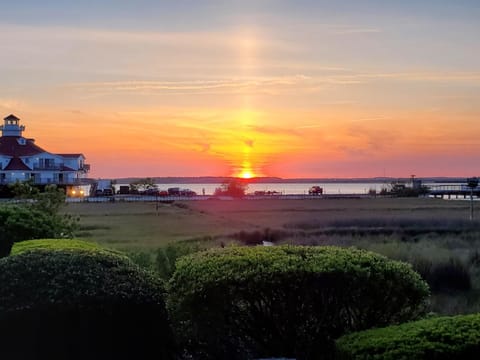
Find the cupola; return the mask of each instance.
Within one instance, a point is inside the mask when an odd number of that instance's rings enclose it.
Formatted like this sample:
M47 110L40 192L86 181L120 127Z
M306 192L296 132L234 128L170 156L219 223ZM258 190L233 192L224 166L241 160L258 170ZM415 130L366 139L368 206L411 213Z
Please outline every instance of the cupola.
M4 118L4 125L0 125L0 129L2 132L2 136L6 136L21 137L22 133L25 129L25 125L19 125L19 123L20 119L11 113L10 115Z

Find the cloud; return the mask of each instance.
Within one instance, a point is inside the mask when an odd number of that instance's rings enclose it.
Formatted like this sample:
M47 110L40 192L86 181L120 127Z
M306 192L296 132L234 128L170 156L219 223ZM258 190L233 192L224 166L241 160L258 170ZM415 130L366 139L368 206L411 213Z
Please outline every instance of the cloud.
M376 121L380 121L391 120L392 118L393 117L385 116L371 116L373 117L368 117L358 118L350 120L350 122L363 122Z
M291 128L284 128L276 126L256 125L249 126L250 130L256 133L260 133L268 135L275 135L296 136L300 136L300 135L293 127Z
M434 82L473 82L477 83L480 82L480 72L447 71L443 72L437 71L439 72L402 72L368 73L361 73L352 75L352 79L366 80L387 79L409 81Z
M296 75L292 76L264 77L254 77L223 79L213 80L167 81L145 80L77 83L66 85L65 88L97 93L141 93L145 94L168 93L186 94L205 93L241 93L245 91L275 92L297 86L301 86L308 83L311 79L307 76L303 75Z
M296 127L296 129L305 129L320 128L325 127L325 124L306 124L308 125L304 125Z

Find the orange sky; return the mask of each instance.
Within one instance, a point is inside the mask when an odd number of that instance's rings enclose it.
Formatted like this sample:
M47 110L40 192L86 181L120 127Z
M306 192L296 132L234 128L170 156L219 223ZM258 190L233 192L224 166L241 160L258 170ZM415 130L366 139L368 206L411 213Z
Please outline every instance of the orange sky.
M142 0L148 7L132 8L123 3L112 8L110 1L101 1L95 10L78 4L68 8L61 2L52 1L47 7L20 8L13 4L0 17L0 49L2 53L0 111L5 116L14 112L27 128L25 136L35 138L39 145L54 153L83 152L92 166L91 177L164 176L217 176L346 177L471 176L478 175L480 164L480 45L476 37L480 31L478 6L469 1L459 1L454 7L446 1L390 5L374 0L333 5L329 2L247 1L189 3L188 11L179 4L160 4Z

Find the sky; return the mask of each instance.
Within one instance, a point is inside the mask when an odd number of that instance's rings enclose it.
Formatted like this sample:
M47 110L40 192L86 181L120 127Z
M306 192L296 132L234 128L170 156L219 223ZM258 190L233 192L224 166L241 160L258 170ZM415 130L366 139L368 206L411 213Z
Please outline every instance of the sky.
M50 152L61 153L83 153L91 165L90 177L99 178L161 176L273 176L287 178L409 177L446 176L478 176L480 169L480 1L412 0L397 1L385 0L326 1L320 0L164 1L156 0L13 1L0 0L0 115L16 114L26 127L25 135Z

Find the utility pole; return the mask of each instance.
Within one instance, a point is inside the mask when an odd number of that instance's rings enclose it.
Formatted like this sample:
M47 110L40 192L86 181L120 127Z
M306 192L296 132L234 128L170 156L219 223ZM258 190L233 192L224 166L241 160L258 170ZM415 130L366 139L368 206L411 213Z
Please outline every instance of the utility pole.
M479 179L475 177L471 178L468 178L467 180L467 184L470 189L470 221L473 221L474 216L473 197L473 190L477 187L479 183Z

